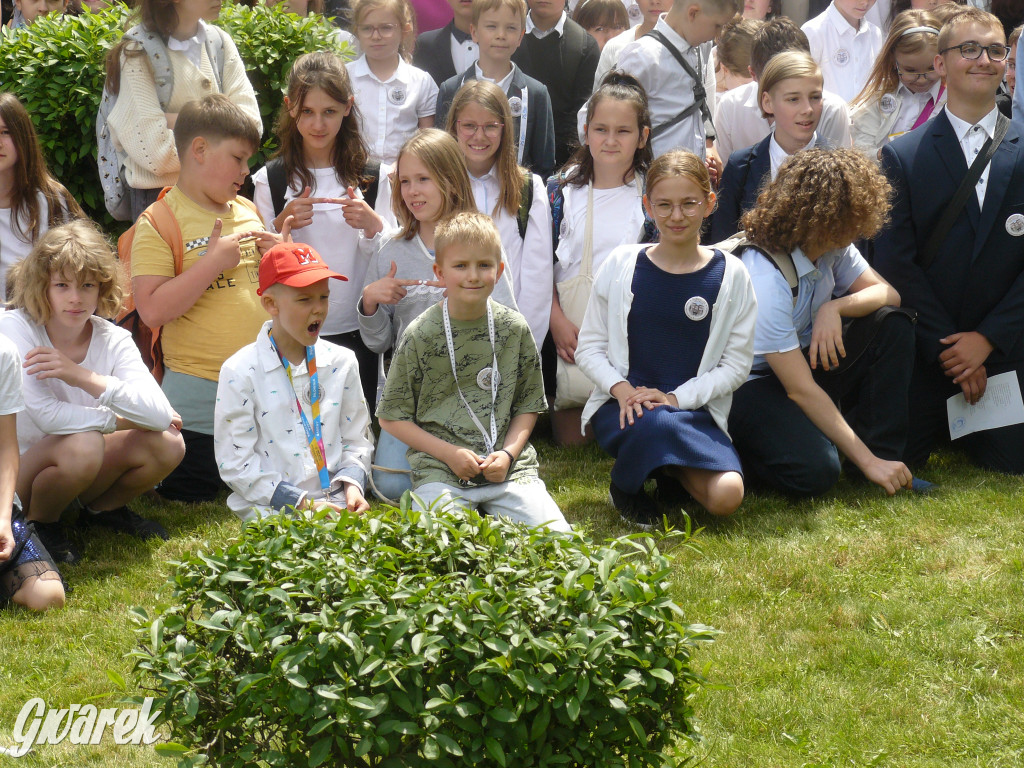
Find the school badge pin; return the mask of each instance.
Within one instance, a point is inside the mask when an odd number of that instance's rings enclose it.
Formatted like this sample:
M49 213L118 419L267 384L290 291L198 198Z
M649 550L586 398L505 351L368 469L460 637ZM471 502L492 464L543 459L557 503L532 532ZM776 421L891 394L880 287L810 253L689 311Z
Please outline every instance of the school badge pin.
M851 57L849 51L843 48L840 48L834 52L832 58L835 64L839 66L846 66L849 62Z
M406 101L407 93L404 86L393 86L388 93L388 98L391 103L397 106L401 105Z
M637 3L633 3L628 10L628 14L631 20L637 20L642 16L642 12L640 8Z
M880 108L883 113L890 114L897 108L896 99L894 94L888 93L883 95L880 101Z
M476 380L479 387L485 391L491 391L492 385L492 367L486 367L479 372ZM495 372L496 380L496 384L500 387L501 379L500 372Z
M517 117L521 116L523 109L522 98L514 96L509 99L510 111L513 117Z
M684 307L684 311L687 317L694 321L701 321L708 315L709 307L707 300L699 296L689 298Z
M1024 214L1017 213L1009 216L1006 221L1005 228L1008 234L1015 237L1019 237L1024 235Z

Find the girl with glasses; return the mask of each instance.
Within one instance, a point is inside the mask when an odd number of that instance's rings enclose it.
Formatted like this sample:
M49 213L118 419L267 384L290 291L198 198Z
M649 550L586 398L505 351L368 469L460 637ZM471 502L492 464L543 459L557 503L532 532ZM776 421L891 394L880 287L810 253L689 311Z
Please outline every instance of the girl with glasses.
M896 17L865 87L851 105L854 146L877 160L882 146L896 137L923 124L940 111L946 100L945 89L934 67L940 23L928 10L906 10Z

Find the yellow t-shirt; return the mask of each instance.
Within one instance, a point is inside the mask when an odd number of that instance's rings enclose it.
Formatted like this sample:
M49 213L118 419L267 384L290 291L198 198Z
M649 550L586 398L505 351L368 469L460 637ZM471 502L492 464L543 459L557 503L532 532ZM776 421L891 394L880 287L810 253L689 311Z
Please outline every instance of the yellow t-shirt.
M162 327L161 336L165 369L217 382L222 362L256 338L267 316L256 293L260 255L254 241L241 244L241 260L236 267L219 275L190 309L178 318ZM206 253L208 240L217 217L223 221L222 235L265 229L256 211L236 200L230 202L231 213L217 214L198 205L175 186L165 197L181 228L184 247L183 272ZM140 218L132 246L132 276L159 276L174 277L174 263L170 249L146 218Z

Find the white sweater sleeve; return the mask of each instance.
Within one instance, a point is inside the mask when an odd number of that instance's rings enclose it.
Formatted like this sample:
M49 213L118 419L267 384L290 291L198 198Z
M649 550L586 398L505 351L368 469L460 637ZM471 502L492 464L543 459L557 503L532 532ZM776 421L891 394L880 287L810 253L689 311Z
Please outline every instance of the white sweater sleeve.
M224 62L222 92L230 98L233 103L241 109L257 123L262 135L263 125L253 86L249 80L245 70L245 66L235 44L230 35L216 27L208 24L207 29L220 31L224 40L224 46L223 50Z
M517 302L521 313L526 317L538 349L542 346L548 330L552 299L550 287L553 283L552 234L551 212L545 185L538 175L532 174L533 198L522 250L519 284L515 286Z
M146 429L154 431L164 431L170 426L174 411L160 386L146 367L136 346L130 335L125 332L110 332L108 342L107 352L111 366L111 373L107 375L107 388L98 400L100 404L108 408L117 415ZM122 331L111 327L110 331Z
M575 359L577 366L595 385L602 392L611 395L611 388L626 377L611 364L609 357L610 329L609 322L614 320L609 317L609 298L611 291L617 289L616 280L621 270L618 260L609 257L597 272L593 288L579 333Z

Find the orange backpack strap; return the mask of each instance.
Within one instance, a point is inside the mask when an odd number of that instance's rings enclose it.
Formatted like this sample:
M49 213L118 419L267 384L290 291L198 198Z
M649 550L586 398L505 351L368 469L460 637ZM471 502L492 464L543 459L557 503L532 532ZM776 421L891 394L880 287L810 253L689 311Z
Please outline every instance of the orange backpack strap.
M182 232L170 206L164 198L173 187L165 187L159 195L156 203L148 208L144 212L151 225L171 249L174 266L174 276L180 275L183 269L184 246Z

